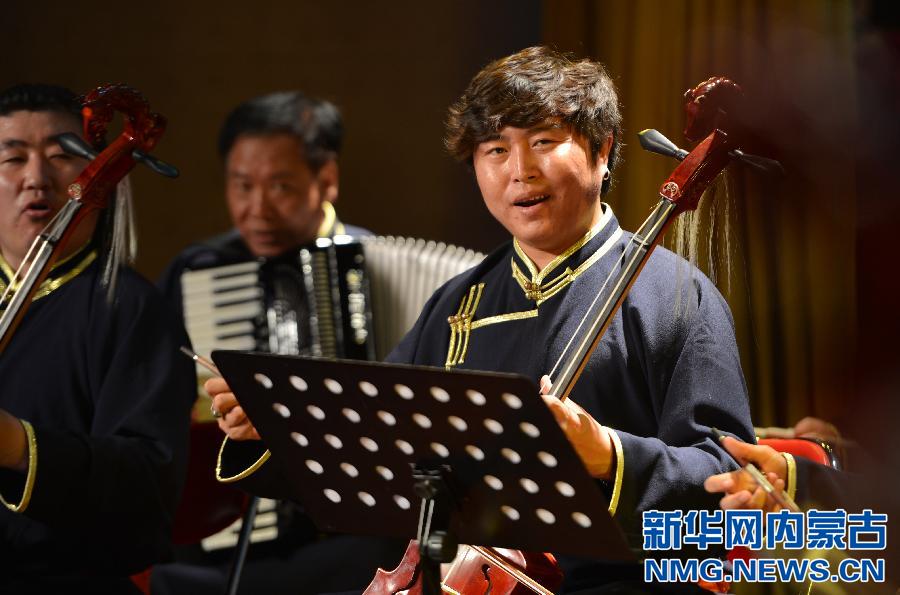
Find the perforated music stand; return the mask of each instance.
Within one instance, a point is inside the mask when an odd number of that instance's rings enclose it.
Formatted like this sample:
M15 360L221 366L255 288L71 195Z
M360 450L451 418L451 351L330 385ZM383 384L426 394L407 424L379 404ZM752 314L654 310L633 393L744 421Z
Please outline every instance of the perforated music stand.
M287 477L294 496L322 531L407 538L417 536L425 490L438 489L433 530L446 530L461 543L539 551L548 551L615 561L628 561L636 559L607 511L607 499L582 464L531 380L517 375L446 370L427 367L318 359L216 350L212 357ZM423 484L423 476L438 480Z

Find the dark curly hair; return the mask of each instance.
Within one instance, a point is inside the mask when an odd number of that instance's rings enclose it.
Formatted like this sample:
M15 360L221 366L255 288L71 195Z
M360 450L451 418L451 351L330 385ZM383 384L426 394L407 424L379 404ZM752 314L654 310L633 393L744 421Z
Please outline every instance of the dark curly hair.
M608 159L608 169L612 172L618 160L620 131L622 121L615 87L603 65L589 59L577 59L543 46L537 46L524 49L510 56L491 62L474 77L461 97L450 107L446 125L445 146L458 161L471 162L473 151L478 144L493 137L505 126L529 128L556 117L588 140L592 158L596 159L606 139L611 135L613 140ZM611 180L604 180L600 193L608 192Z

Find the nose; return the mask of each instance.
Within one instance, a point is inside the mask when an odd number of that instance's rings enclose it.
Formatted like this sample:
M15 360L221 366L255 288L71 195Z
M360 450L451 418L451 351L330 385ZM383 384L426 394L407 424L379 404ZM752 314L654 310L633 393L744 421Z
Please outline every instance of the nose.
M513 175L515 181L525 183L533 182L538 179L540 172L536 158L531 150L530 146L514 147L511 150L512 155Z
M45 158L38 157L33 157L28 159L24 173L24 186L26 190L36 190L41 191L50 189L52 185L52 178L50 165Z
M261 187L256 187L253 191L250 198L249 210L251 215L256 217L263 218L267 217L272 211L271 205L265 189Z

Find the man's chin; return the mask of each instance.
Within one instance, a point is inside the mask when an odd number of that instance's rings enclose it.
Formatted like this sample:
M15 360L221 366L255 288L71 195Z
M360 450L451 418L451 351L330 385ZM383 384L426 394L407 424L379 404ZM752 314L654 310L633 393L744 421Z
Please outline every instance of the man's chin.
M272 258L280 256L291 249L291 247L280 243L259 242L247 241L247 245L250 251L255 257L262 258Z

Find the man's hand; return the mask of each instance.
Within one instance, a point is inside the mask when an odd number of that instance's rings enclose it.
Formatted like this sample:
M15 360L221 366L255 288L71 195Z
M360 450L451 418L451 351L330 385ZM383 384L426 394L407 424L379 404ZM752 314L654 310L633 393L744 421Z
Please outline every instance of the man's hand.
M712 493L726 493L720 501L720 506L724 509L762 509L768 511L776 511L781 508L743 469L731 472L710 476L704 482L705 491ZM753 463L763 473L776 490L784 490L787 473L787 464L783 456L769 446L749 444L726 436L721 442L722 446L742 464Z
M214 408L222 415L218 419L218 424L220 428L230 439L238 441L245 440L259 440L260 436L248 418L224 379L216 377L206 381L204 387L212 399Z
M541 389L542 397L591 475L601 479L611 479L614 457L613 443L608 431L587 412L571 399L562 401L550 393L552 387L549 377L545 376L541 380Z
M27 435L21 421L4 410L0 408L0 467L24 472L28 466L28 456Z

